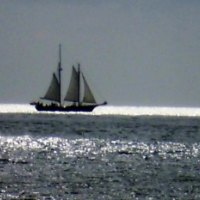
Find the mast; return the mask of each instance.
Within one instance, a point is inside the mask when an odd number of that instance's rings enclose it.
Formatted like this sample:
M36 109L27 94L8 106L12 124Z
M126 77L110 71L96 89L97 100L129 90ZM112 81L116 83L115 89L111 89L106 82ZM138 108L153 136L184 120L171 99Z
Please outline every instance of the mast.
M81 88L80 75L81 75L80 68L80 63L78 63L78 105L79 107L81 103L80 100L81 92Z
M59 44L59 55L58 70L59 84L59 102L61 107L62 103L62 99L61 94L62 89L61 84L61 73L62 69L61 56L61 44Z

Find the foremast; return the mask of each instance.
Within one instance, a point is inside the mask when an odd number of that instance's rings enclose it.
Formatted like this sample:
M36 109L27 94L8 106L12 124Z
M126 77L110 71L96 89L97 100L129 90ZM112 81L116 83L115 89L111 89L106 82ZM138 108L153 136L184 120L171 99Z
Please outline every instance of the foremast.
M96 101L90 88L87 82L83 73L80 68L80 64L79 63L76 69L75 66L72 66L72 72L70 81L68 89L66 95L64 99L66 101L70 101L74 103L75 105L80 106L83 104L91 104L96 105ZM81 92L82 90L83 88L83 93Z
M61 80L62 76L61 77L62 67L62 60L60 59L62 59L61 55L62 57L61 50L61 44L59 44L59 57L58 68L58 72L59 86L59 103L61 107L62 105L62 84Z
M81 104L81 79L80 78L81 74L80 67L80 63L78 63L78 72L77 70L78 76L78 103L77 101L79 107Z

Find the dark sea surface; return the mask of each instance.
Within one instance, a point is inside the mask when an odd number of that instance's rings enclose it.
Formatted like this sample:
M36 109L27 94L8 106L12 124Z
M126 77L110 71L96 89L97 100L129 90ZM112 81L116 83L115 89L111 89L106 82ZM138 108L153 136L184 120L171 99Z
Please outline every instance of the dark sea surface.
M58 114L47 113L43 114L35 113L5 113L0 113L0 199L10 200L19 199L59 200L63 199L82 200L90 199L101 200L107 200L111 199L115 200L150 199L200 199L200 116L194 116L136 115L138 116L128 115L106 114L96 115L74 114Z

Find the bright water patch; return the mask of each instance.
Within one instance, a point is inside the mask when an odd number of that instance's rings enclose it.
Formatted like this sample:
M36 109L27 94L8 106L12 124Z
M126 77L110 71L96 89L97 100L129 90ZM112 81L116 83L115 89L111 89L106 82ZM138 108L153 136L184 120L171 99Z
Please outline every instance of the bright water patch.
M36 113L36 111L34 107L35 106L32 106L28 104L0 104L0 113Z
M181 108L175 107L143 107L125 106L106 106L104 107L98 107L94 110L94 114L101 115L119 115L138 116L143 115L150 116L154 115L163 116L200 116L200 108L189 108L179 107Z
M124 106L100 106L94 109L93 112L87 113L76 113L70 112L66 113L58 112L38 112L33 106L26 104L0 104L0 113L24 113L35 114L39 113L52 114L75 114L96 115L117 115L138 116L145 115L150 116L154 115L165 116L200 116L200 108L183 108L185 107L180 108L176 107L144 107Z

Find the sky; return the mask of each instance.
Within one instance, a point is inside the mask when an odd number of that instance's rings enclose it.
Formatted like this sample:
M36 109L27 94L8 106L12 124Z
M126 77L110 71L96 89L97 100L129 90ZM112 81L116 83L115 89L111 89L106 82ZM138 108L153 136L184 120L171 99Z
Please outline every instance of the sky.
M72 0L0 0L0 99L0 103L28 103L44 95L51 80L52 72L56 70L58 59L58 44L62 43L63 89L63 97L67 89L71 72L71 66L80 62L82 68L95 95L99 101L107 100L110 105L157 106L200 107L200 6L200 0L194 0Z

